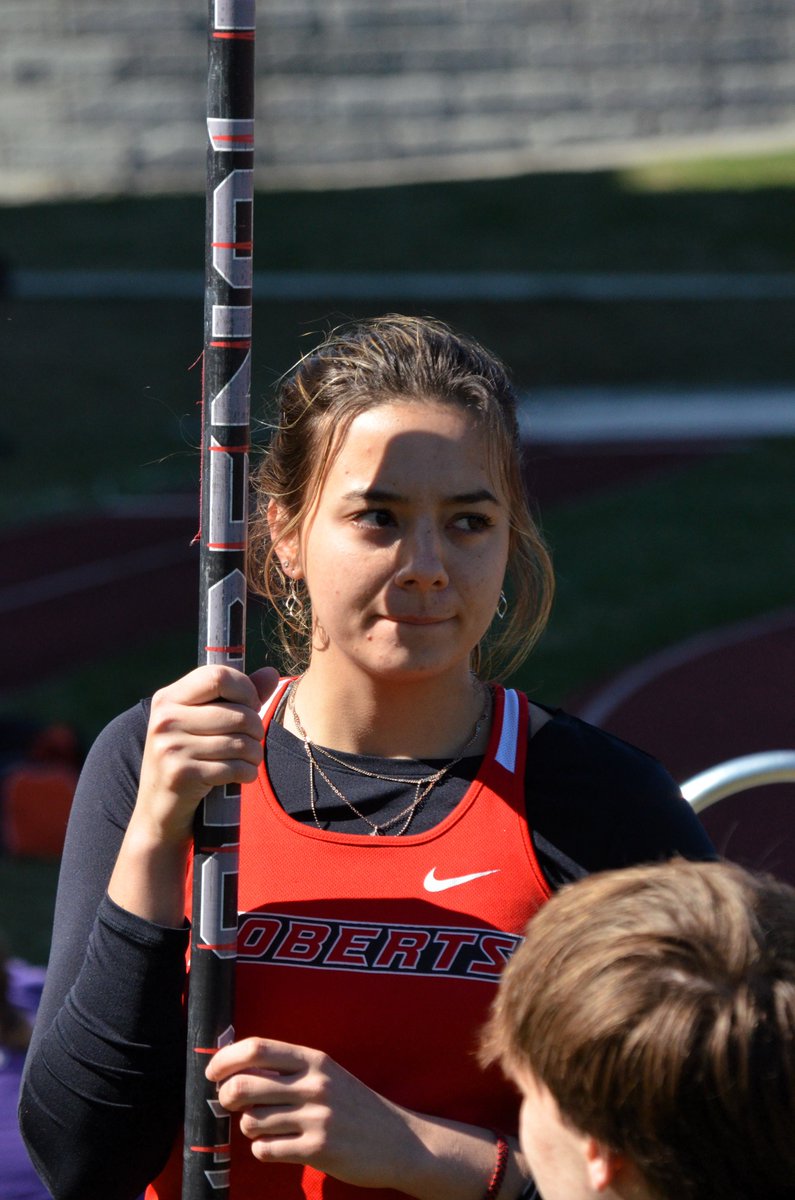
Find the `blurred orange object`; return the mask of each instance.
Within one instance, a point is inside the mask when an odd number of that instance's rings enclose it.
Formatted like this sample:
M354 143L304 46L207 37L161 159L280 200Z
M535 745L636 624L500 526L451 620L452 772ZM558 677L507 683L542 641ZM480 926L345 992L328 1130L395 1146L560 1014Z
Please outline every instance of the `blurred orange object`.
M6 772L0 785L0 819L4 850L11 855L51 859L60 857L63 849L67 822L78 778L78 771L68 764L23 762L15 765Z

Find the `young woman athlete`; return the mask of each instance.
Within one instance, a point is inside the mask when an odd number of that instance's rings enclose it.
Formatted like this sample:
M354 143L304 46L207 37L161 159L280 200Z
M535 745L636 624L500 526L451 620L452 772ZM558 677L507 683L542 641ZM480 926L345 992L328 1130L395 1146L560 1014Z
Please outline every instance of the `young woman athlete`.
M249 677L228 668L200 667L112 722L91 751L76 798L62 868L48 977L23 1086L20 1117L31 1154L56 1200L131 1200L148 1184L150 1198L178 1200L183 1097L186 878L194 810L210 786L243 782L235 1039L206 1068L232 1118L231 1200L413 1196L422 1200L510 1200L533 1189L515 1140L518 1098L498 1073L477 1066L478 1035L500 973L529 919L559 885L588 872L672 856L711 857L711 846L668 775L647 755L570 716L489 681L488 650L516 665L543 629L551 598L551 566L523 495L514 395L502 365L482 347L430 320L391 316L337 331L305 358L281 385L279 422L256 478L258 505L252 528L252 574L282 618L285 677L267 668Z

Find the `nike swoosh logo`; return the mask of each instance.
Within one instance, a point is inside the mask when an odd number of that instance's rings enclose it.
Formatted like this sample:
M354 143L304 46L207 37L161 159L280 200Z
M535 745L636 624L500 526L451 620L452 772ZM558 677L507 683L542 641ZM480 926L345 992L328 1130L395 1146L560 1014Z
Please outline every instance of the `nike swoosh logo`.
M436 878L435 867L429 871L424 880L424 889L430 892L440 892L472 881L479 878L498 872L499 869L487 870L444 879Z

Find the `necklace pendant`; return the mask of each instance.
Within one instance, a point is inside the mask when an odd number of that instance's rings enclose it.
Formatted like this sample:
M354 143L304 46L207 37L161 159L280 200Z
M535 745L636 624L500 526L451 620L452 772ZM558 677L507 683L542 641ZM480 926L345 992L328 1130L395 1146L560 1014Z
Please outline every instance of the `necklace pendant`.
M379 833L379 829L378 828L374 828L370 831L369 836L372 837L377 837Z

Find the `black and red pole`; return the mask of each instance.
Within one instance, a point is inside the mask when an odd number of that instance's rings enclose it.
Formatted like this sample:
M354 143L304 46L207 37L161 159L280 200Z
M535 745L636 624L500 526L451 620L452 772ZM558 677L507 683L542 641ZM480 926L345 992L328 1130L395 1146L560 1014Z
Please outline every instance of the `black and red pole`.
M208 129L203 384L199 665L219 663L245 668L246 570L252 303L255 0L209 0L207 122ZM230 1124L204 1074L210 1055L233 1038L234 977L236 957L240 787L213 788L199 807L195 826L183 1181L182 1200L225 1200L229 1193Z

